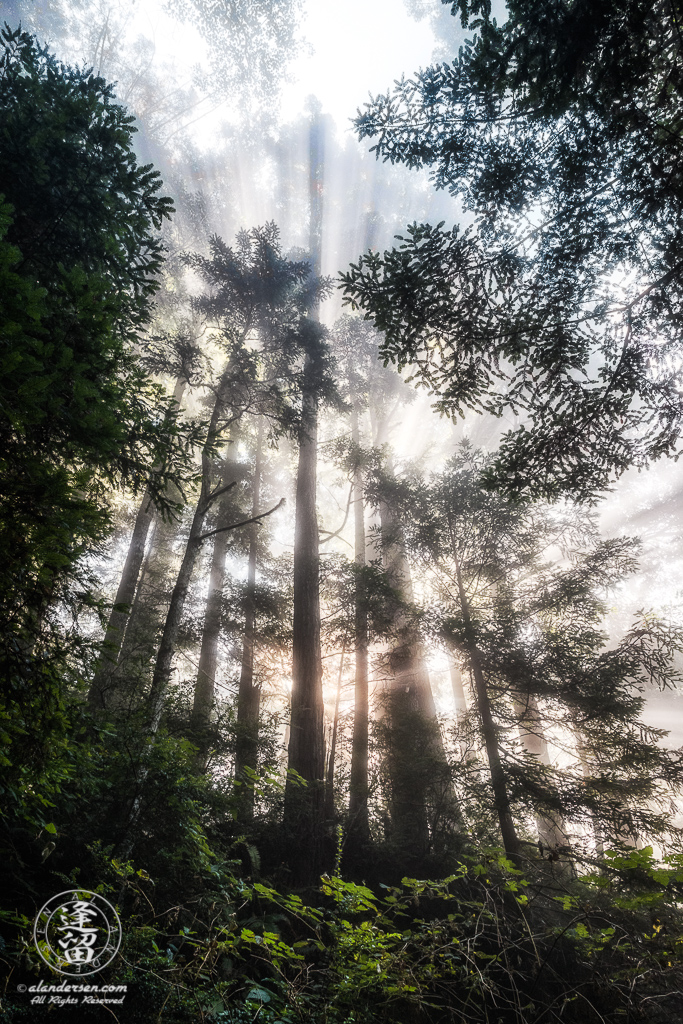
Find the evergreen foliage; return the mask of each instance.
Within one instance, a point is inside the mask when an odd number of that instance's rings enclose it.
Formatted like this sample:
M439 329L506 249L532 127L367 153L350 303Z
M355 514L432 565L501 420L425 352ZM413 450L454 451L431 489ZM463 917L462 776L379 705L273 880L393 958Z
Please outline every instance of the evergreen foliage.
M683 634L651 612L641 610L619 639L610 638L604 627L609 598L636 567L637 544L630 537L600 542L587 515L569 505L556 507L486 491L480 483L487 459L465 444L444 472L426 484L418 479L394 489L394 500L407 527L407 539L425 571L432 574L437 599L427 614L433 636L453 651L472 678L472 707L483 720L482 699L490 703L495 724L494 755L500 758L507 805L526 839L555 856L557 847L586 855L595 842L594 822L600 821L599 844L619 844L668 828L669 791L680 787L678 755L659 747L660 734L639 720L648 688L676 686L678 678L671 661L682 650ZM530 736L545 744L549 730L557 737L577 737L577 752L560 767L547 764L523 742ZM490 786L480 787L475 757L467 760L462 781L481 830L481 809L489 803ZM555 566L546 561L552 547L564 551L564 565ZM477 671L481 672L486 694L477 691ZM535 816L541 827L537 833L528 826Z
M60 714L60 675L71 647L84 645L78 634L71 635L57 609L58 598L73 610L90 601L88 574L79 560L105 537L111 526L110 493L115 487L148 488L163 510L173 509L165 490L171 481L181 487L188 474L195 431L177 423L162 387L153 383L133 350L138 334L149 322L163 254L158 229L171 210L171 200L158 195L162 182L150 166L139 166L132 151L132 118L112 100L111 86L87 73L62 66L27 34L4 27L0 38L0 165L2 280L0 303L1 366L0 479L0 614L2 618L3 714L8 717L12 764L40 763Z
M458 197L463 211L459 225L412 224L397 249L366 254L342 277L347 299L365 311L383 333L382 356L405 368L435 395L437 408L453 416L469 409L520 413L522 424L504 435L494 478L509 488L551 496L565 490L594 499L614 475L676 452L682 413L680 377L681 321L680 40L678 4L608 3L513 3L502 28L490 19L490 4L455 4L480 32L452 61L425 69L371 102L355 121L360 138L372 138L377 158L429 169L435 185Z

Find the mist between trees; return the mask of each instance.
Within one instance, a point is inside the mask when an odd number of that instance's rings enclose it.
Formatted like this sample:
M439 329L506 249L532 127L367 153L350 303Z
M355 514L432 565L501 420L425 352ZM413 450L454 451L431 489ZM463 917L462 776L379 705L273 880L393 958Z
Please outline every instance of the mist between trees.
M512 3L501 26L485 3L406 4L434 25L441 62L370 101L354 124L375 155L341 138L315 98L294 123L279 123L275 100L298 48L298 2L168 3L165 14L203 40L205 65L171 91L143 38L130 43L126 8L85 3L7 9L0 53L0 563L3 890L0 929L7 1020L34 1020L36 1010L16 986L46 973L31 933L40 906L65 889L97 891L117 906L124 930L121 954L99 979L129 985L117 1021L535 1024L683 1020L681 752L651 717L666 693L675 716L683 642L673 563L678 559L677 494L641 504L612 531L604 529L611 490L635 468L660 485L678 453L681 417L680 15L678 5ZM207 102L231 113L213 149L201 149L188 128ZM108 1020L106 1007L63 1006L65 1020ZM456 14L473 37L455 54Z

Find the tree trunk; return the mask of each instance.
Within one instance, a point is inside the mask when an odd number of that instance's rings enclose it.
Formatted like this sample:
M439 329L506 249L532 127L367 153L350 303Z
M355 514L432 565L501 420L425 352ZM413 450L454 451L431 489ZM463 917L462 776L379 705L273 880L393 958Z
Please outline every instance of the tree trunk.
M388 658L391 679L386 697L387 711L388 766L391 783L391 817L396 839L406 851L419 860L428 852L430 841L430 817L432 836L439 834L438 824L445 819L458 828L463 826L452 783L451 772L443 743L422 646L414 628L400 609L395 618L394 627L399 637ZM413 598L412 582L401 529L389 504L383 500L380 505L383 563L391 581L405 603L411 603ZM390 459L387 464L388 476L394 476Z
M512 697L514 711L518 719L519 736L525 751L535 757L540 765L549 766L550 760L547 742L537 702L533 695L524 695L513 692ZM547 853L552 859L556 859L560 848L567 847L568 841L564 828L563 816L558 812L554 818L547 814L537 813L536 818L540 848L542 853Z
M313 882L322 866L322 843L324 752L324 720L320 642L319 564L319 541L316 508L317 452L317 401L313 359L309 353L305 360L296 495L295 535L293 578L294 598L293 621L293 659L289 755L288 766L306 781L304 788L290 774L285 789L284 821L292 837L296 837L296 850L292 849L291 868L298 882ZM321 263L322 200L322 125L317 114L311 121L309 190L310 198L310 244L313 274L319 278ZM310 312L316 319L319 314L317 306Z
M317 415L316 398L309 392L304 397L305 429L301 436L297 481L293 585L294 593L293 628L293 658L290 731L288 766L307 782L305 789L294 779L288 777L285 794L285 824L298 836L297 872L301 880L313 880L321 866L322 848L323 777L324 773L322 669L320 646L319 563L318 529L315 498L316 494Z
M384 735L387 746L387 762L390 789L389 804L392 838L408 858L422 861L429 850L429 838L427 808L427 780L428 768L423 759L424 745L420 718L424 703L422 691L423 673L410 639L406 638L405 643L397 642L388 657L390 680L384 696ZM405 554L399 542L399 532L390 506L382 500L379 507L383 567L388 574L391 582L403 598L408 598L409 575ZM400 631L402 615L398 611L393 625ZM390 461L387 472L393 473Z
M349 827L353 843L362 846L369 841L368 788L368 731L369 709L368 674L368 618L365 592L362 577L358 575L355 598L355 685L349 804ZM361 571L366 565L366 541L364 519L364 496L363 475L359 466L354 471L353 492L355 539L355 564ZM358 410L355 403L352 412L352 440L356 446L359 442Z
M147 721L144 736L144 746L137 771L136 792L128 814L123 836L117 850L124 857L129 857L134 841L134 830L141 809L143 789L149 770L149 758L162 716L165 698L170 680L178 633L193 571L201 543L205 520L212 503L219 495L220 491L211 493L212 464L211 459L214 444L221 431L220 422L228 402L230 378L234 368L230 359L218 384L214 406L202 454L202 479L201 488L184 554L173 590L157 655L150 691L147 700Z
M227 531L216 533L214 539L210 575L197 677L195 685L193 707L191 718L191 733L198 746L197 768L201 772L205 771L209 753L211 714L215 697L215 683L219 637L221 628L226 556L229 542L229 535ZM216 525L219 530L228 525L229 519L230 497L227 491L219 501ZM227 486L229 473L233 470L232 464L228 462L223 475L222 484Z
M476 646L470 611L454 543L453 553L463 621L468 638L467 650L472 670L477 705L482 725L482 730L488 761L495 808L505 851L509 859L519 867L519 842L511 812L504 771L498 741L498 731L494 721L491 703L487 685L481 665L479 652Z
M156 517L156 512L149 491L145 490L137 516L121 578L105 634L103 651L99 659L95 675L88 694L88 703L93 711L102 711L115 708L120 701L120 684L113 674L118 661L139 581L149 530ZM187 382L182 376L176 383L170 413L180 406ZM126 612L120 606L128 607Z
M466 727L468 706L468 701L460 667L452 653L447 653L449 672L453 695L458 742L461 757L465 762L475 757L475 749L478 744L472 734L471 724Z
M128 619L118 660L117 674L125 679L127 696L131 688L131 679L135 688L139 690L142 679L150 673L144 671L152 666L156 652L155 637L164 621L170 596L163 584L164 569L173 562L173 546L175 527L155 517L142 566L134 599Z
M455 711L456 723L460 724L462 717L467 713L467 701L464 687L462 679L462 674L454 657L449 654L448 657L449 673L451 681Z
M156 734L162 714L164 700L170 679L178 632L188 592L192 574L199 551L206 517L215 496L211 494L212 465L211 458L213 446L221 431L220 422L228 403L230 379L233 371L232 359L228 361L218 386L213 410L202 455L202 484L183 558L173 591L157 656L148 703L148 734L151 738Z
M327 774L325 789L325 818L329 821L334 820L334 784L336 749L338 732L339 712L345 649L343 645L341 653L336 695Z
M254 789L244 771L245 767L255 772L258 765L258 734L260 707L260 686L254 684L254 639L256 618L254 597L257 565L257 528L254 523L251 529L248 563L247 586L245 608L245 621L241 668L238 696L237 721L238 726L235 763L235 779L242 783L238 804L238 813L240 820L249 821L253 819L254 807ZM252 515L256 516L260 500L262 461L262 451L264 435L264 420L261 416L258 426L252 492Z

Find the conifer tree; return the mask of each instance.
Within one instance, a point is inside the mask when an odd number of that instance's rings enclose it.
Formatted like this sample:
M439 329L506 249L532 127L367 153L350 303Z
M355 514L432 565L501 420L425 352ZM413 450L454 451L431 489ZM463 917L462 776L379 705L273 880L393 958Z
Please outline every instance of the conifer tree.
M140 336L150 323L164 255L158 229L173 209L169 198L161 196L159 173L138 163L132 150L133 120L113 99L112 86L85 71L64 66L26 34L6 27L0 30L0 239L2 366L0 386L0 552L0 607L4 696L11 719L23 707L17 741L26 748L16 764L43 748L59 717L61 685L55 670L67 653L63 616L55 612L61 598L75 609L95 599L83 559L111 528L111 488L128 487L140 495L146 489L169 512L168 486L184 482L196 433L163 413L169 396L152 382L138 356Z
M480 479L486 460L466 445L450 465L427 486L418 482L403 508L411 551L432 574L438 597L432 626L469 670L488 764L493 808L507 854L518 860L531 814L540 822L542 847L564 844L585 850L596 816L612 842L624 841L631 812L630 788L639 793L636 829L651 837L671 827L662 814L667 788L678 784L676 758L656 744L657 734L639 720L646 685L672 686L678 677L671 660L680 649L681 632L651 614L638 613L634 626L608 648L603 622L609 590L635 569L634 543L630 538L599 542L587 516L570 507L552 508L529 500L514 500L483 489ZM551 723L568 744L577 729L582 741L568 768L552 765L543 748L545 723ZM552 545L561 545L570 564L555 568L542 560Z
M364 481L362 468L359 459L353 471L354 543L354 562L357 569L355 600L355 673L354 718L352 748L349 805L350 827L360 843L365 843L369 838L368 787L369 680L369 668L368 645L369 638L366 587L363 573L366 563L366 537L364 517ZM352 401L351 424L351 442L358 451L360 445L359 408L358 394L354 394Z
M249 536L246 590L244 604L244 626L237 707L237 732L235 756L235 779L243 784L239 804L240 816L247 820L253 818L254 804L254 790L252 785L245 785L245 769L255 772L258 766L259 719L261 698L261 688L255 678L255 652L257 621L256 612L256 590L259 544L257 531L252 525ZM258 509L262 488L264 465L265 421L263 417L259 417L255 444L254 463L252 482L252 515Z
M213 709L215 696L219 638L222 624L226 559L231 532L225 528L244 517L234 501L232 488L223 492L216 504L215 528L209 574L209 586L204 610L200 651L193 697L193 704L190 722L190 733L198 748L197 766L201 772L205 770L209 753L211 716ZM228 457L224 460L219 480L226 487L240 479L240 469L233 459ZM253 511L253 517L258 516L258 511ZM255 522L251 528L259 526Z
M394 514L391 493L395 485L392 462L384 447L403 397L413 398L395 373L382 367L378 358L378 338L375 331L360 319L343 316L334 327L334 339L344 388L351 406L351 445L344 450L344 461L352 474L355 499L357 483L366 473L370 479L370 501L379 512L380 555L389 586L394 588L390 650L385 660L390 683L380 700L379 711L387 754L392 827L397 846L419 858L429 849L438 817L456 820L458 816L419 632L409 610L413 602L410 568L405 553L401 528ZM356 601L356 643L361 647L357 665L357 696L352 753L350 812L352 823L355 810L354 786L367 787L367 718L368 696L367 671L368 624L368 579L360 567L365 564L365 534L362 502L356 501L355 511L357 534L355 557L358 563ZM372 423L373 454L360 447L359 415L369 410Z
M258 338L265 351L271 351L276 344L285 363L300 316L302 300L298 286L307 271L306 264L288 262L281 256L275 225L240 233L235 250L216 237L211 240L211 259L195 255L188 258L189 264L200 273L211 289L211 294L196 301L198 309L217 325L218 337L227 355L227 361L215 388L213 407L202 453L201 489L171 600L158 652L148 700L149 732L154 735L158 726L169 681L178 631L195 563L202 542L210 537L248 524L246 519L209 531L204 530L206 517L214 502L234 485L235 481L214 486L214 456L225 442L226 432L247 413L257 409L260 395L257 354L248 344ZM248 518L250 522L263 518L264 512Z
M88 694L88 701L93 711L112 710L126 696L121 690L120 680L115 679L117 664L137 591L149 534L154 525L157 512L150 490L146 488L138 509L126 557L105 633L103 647ZM170 420L178 414L186 388L191 381L196 383L199 354L196 344L188 335L181 333L171 337L158 338L159 346L156 352L148 352L145 363L152 372L172 373L176 379L172 401L166 415Z
M353 506L354 538L354 562L356 569L354 600L354 642L355 664L354 707L349 793L349 827L352 845L362 847L369 841L368 780L369 736L369 634L367 581L365 572L367 539L365 527L364 460L360 426L361 418L367 414L368 370L376 352L376 345L366 325L357 319L342 317L335 325L333 333L334 352L338 362L340 382L351 408L351 445L345 453L352 481L351 501Z
M294 564L293 654L290 735L288 753L289 772L285 794L285 825L297 838L297 853L292 866L304 881L316 877L321 866L322 844L324 757L324 739L321 650L320 645L319 545L316 499L319 378L321 369L320 331L310 329L302 377L302 396L296 492L296 508ZM324 135L319 113L312 112L309 143L309 181L311 274L319 279L321 264L324 155ZM311 317L316 318L319 312L317 302L311 307ZM296 775L304 782L304 789Z
M401 486L394 473L393 461L390 455L373 478L373 497L379 507L383 567L395 592L391 646L386 660L389 682L384 696L385 708L384 730L390 785L390 804L392 833L403 850L410 851L419 859L424 857L442 830L438 823L457 827L460 816L452 786L451 772L445 752L429 677L423 640L417 618L410 563L408 559L403 521L396 498Z

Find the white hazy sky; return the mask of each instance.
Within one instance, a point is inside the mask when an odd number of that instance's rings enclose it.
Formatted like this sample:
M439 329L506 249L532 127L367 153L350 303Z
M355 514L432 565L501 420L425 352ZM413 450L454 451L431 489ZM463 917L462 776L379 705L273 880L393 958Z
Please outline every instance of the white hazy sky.
M367 100L368 92L376 93L385 91L402 73L410 74L418 68L429 64L434 46L434 38L427 21L416 22L407 13L401 0L346 0L342 3L334 3L329 0L306 0L303 32L313 52L299 58L292 69L296 80L285 88L283 98L283 114L286 121L303 109L305 98L313 93L321 100L324 110L332 115L342 131L348 128L348 119L354 116L357 107Z
M403 73L409 75L430 63L435 40L427 19L417 22L409 16L401 0L345 0L341 4L327 0L305 0L301 33L308 45L290 68L292 81L284 86L281 110L283 121L293 120L304 109L306 98L313 93L319 98L325 112L331 114L341 132L350 131L349 120L372 93L384 92ZM204 43L191 24L180 24L164 13L162 0L138 0L131 9L129 27L131 40L140 34L154 41L156 59L171 67L177 85L189 84L192 65L203 63ZM219 108L214 119L208 105L205 114L192 128L199 144L211 149L216 126L225 115L225 107Z

